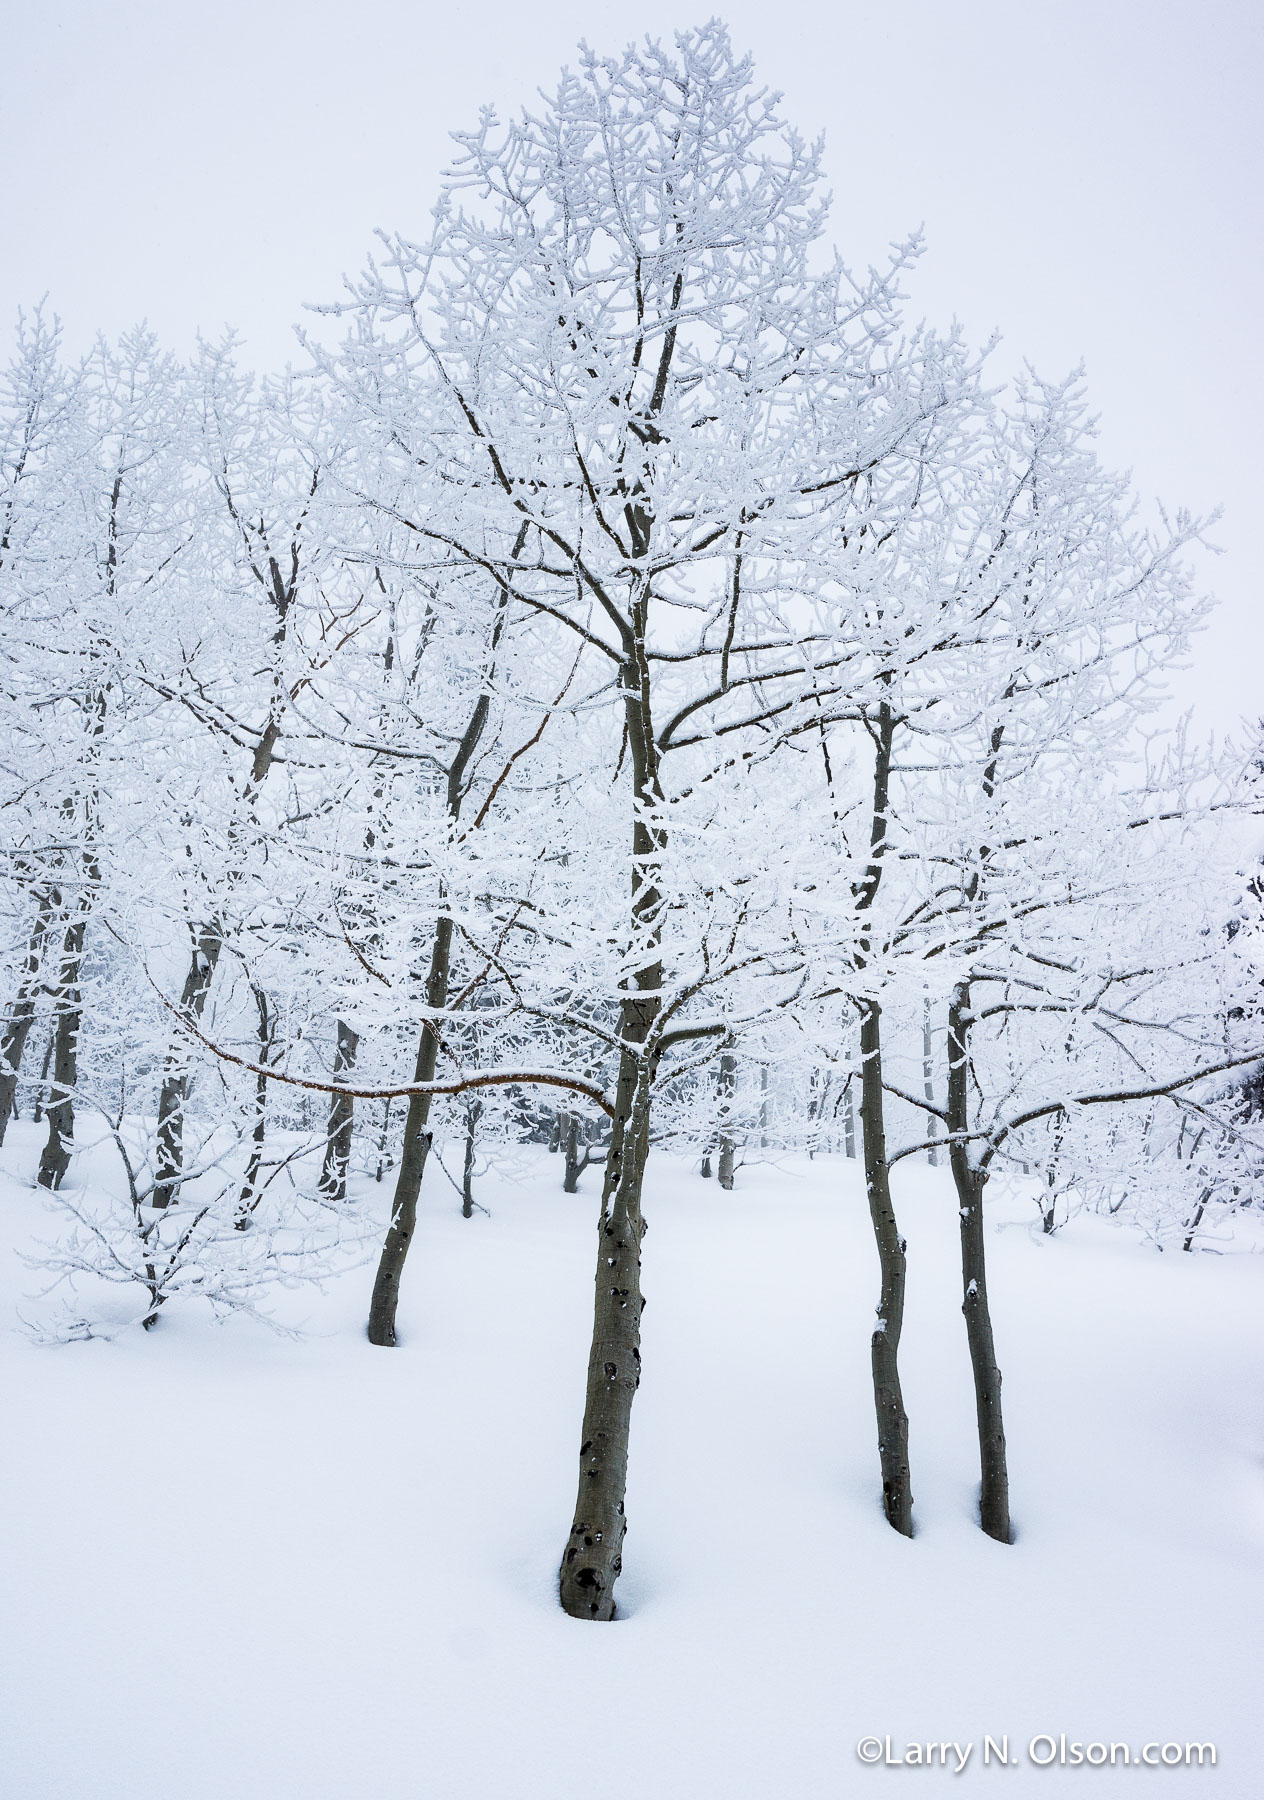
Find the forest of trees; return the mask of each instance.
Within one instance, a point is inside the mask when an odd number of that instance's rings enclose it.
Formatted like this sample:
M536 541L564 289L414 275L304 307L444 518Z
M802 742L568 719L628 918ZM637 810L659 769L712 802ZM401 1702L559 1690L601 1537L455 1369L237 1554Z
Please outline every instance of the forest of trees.
M1096 1207L1166 1250L1198 1250L1252 1197L1262 1149L1250 1077L1264 1047L1256 953L1260 898L1241 821L1259 809L1259 743L1204 747L1163 726L1168 683L1207 610L1190 566L1208 521L1140 510L1127 482L1100 465L1080 379L1001 378L993 349L909 319L901 292L919 244L858 277L832 251L820 162L716 25L611 59L585 54L546 104L463 135L425 236L389 237L311 328L285 376L251 375L228 337L182 360L141 328L73 360L45 308L23 317L0 397L0 551L4 980L0 1121L38 1119L53 1228L41 1257L39 1330L55 1341L119 1328L94 1310L111 1283L143 1329L192 1300L265 1318L275 1289L371 1259L370 1341L391 1348L424 1186L470 1217L497 1155L534 1143L597 1214L595 1305L573 1522L560 1559L560 1604L576 1618L613 1618L640 1351L643 1234L658 1153L732 1188L746 1158L825 1153L862 1162L876 1251L871 1369L883 1506L893 1529L911 1535L917 1446L899 1383L907 1260L892 1170L910 1156L935 1165L960 1219L962 1307L978 1412L981 1529L1010 1542L1009 1475L985 1262L988 1182L1025 1183L1037 1231ZM106 1142L118 1179L82 1181L75 1156Z

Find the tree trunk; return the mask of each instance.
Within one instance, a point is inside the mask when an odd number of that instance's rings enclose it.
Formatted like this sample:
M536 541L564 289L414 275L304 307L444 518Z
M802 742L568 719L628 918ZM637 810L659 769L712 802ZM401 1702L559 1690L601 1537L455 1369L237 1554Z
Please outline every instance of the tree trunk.
M258 1203L257 1184L265 1145L268 1090L268 1076L260 1071L256 1076L251 1147L242 1187L238 1199L234 1229L241 1231L248 1229L251 1216ZM273 1016L265 993L258 986L251 986L258 1013L258 1061L261 1071L267 1067L271 1055L273 1032Z
M0 1146L4 1141L8 1121L15 1113L16 1090L22 1058L35 1017L37 1000L41 989L39 977L57 897L55 890L41 889L37 903L37 915L31 934L21 982L0 1043Z
M1203 1189L1192 1218L1187 1225L1187 1232L1183 1242L1182 1248L1184 1252L1192 1252L1192 1248L1197 1232L1201 1225L1211 1191L1209 1187Z
M812 1128L809 1134L808 1145L809 1160L814 1160L816 1152L821 1146L831 1082L831 1073L827 1068L823 1071L818 1068L813 1070L808 1111L809 1123Z
M632 651L623 669L626 733L634 779L630 926L640 965L620 1009L620 1057L612 1137L606 1161L595 1280L594 1325L589 1361L575 1514L559 1573L559 1603L572 1618L608 1621L615 1616L614 1586L621 1571L631 1407L640 1378L642 1192L649 1145L655 1054L649 1040L661 1005L660 917L656 870L665 843L661 824L652 817L662 800L650 704L649 664L645 654L645 596L635 604Z
M844 1150L847 1159L856 1160L855 1108L850 1075L842 1093L844 1132Z
M331 1094L325 1152L319 1186L323 1197L339 1203L345 1198L347 1175L351 1152L354 1121L354 1101L348 1094ZM358 1034L343 1019L337 1019L336 1042L333 1074L335 1079L352 1071L355 1065L359 1039Z
M39 1184L51 1190L59 1189L69 1165L74 1129L74 1091L77 1081L78 1042L81 1023L81 995L80 984L87 904L84 900L66 928L57 994L57 1013L53 1044L52 1085L47 1105L48 1136L42 1152L37 1179Z
M171 1049L166 1057L158 1110L155 1185L151 1204L164 1209L177 1200L183 1167L183 1129L189 1082L188 1056ZM223 926L219 920L203 923L195 933L180 1003L181 1013L199 1024L205 1011L223 943ZM254 750L244 800L248 815L253 815L255 801L270 770L281 734L283 706L279 682L274 672L274 689L267 719ZM272 592L276 623L271 640L277 654L285 640L298 571L297 543L293 544L293 574L288 587L282 582L276 562L271 565L272 582L263 584ZM230 859L242 852L240 819L229 826L230 878L237 879Z
M466 1129L463 1170L462 1193L462 1217L472 1218L474 1208L473 1189L473 1178L475 1162L477 1128L483 1109L481 1101L469 1096L466 1103Z
M996 1359L986 1280L983 1198L988 1173L974 1166L969 1155L968 1048L970 983L962 982L955 987L949 1007L948 1042L948 1097L949 1157L958 1199L963 1289L963 1306L974 1380L981 1474L980 1521L984 1533L1005 1544L1011 1541L1007 1461L1001 1402L1001 1374Z
M860 1001L861 1119L867 1197L880 1267L880 1296L877 1321L871 1337L871 1365L885 1513L889 1523L903 1535L912 1536L912 1502L908 1444L908 1424L897 1365L905 1298L906 1248L897 1226L890 1191L886 1143L881 1030L882 1012L876 997ZM870 860L856 892L857 912L864 917L871 911L881 885L889 830L889 790L895 722L891 707L883 701L877 712ZM857 959L858 970L866 965L871 951L867 925Z
M382 1124L378 1140L375 1182L380 1184L386 1168L390 1166L388 1155L388 1146L391 1109L391 1099L384 1101Z
M589 1158L586 1152L581 1158L579 1138L580 1132L580 1120L578 1114L572 1111L566 1115L562 1136L565 1157L564 1180L564 1192L575 1195L579 1190L579 1180L588 1164Z
M720 1057L717 1079L719 1124L718 1129L718 1151L717 1166L719 1187L731 1192L734 1186L735 1162L735 1147L732 1132L733 1097L736 1085L736 1055L726 1050Z
M432 1136L427 1128L433 1096L416 1094L409 1096L392 1216L385 1240L371 1298L367 1334L372 1344L392 1348L396 1343L396 1318L400 1281L415 1227L418 1200ZM426 988L426 1002L430 1015L421 1031L414 1080L418 1084L434 1079L439 1042L434 1015L447 1006L453 926L450 916L441 915L437 921ZM447 813L454 827L459 819L465 794L465 777L485 726L491 703L490 686L484 683L447 773L446 793ZM506 588L499 603L492 632L487 673L488 681L504 624L509 592ZM528 528L522 526L514 555L520 551Z
M933 1050L930 997L924 999L923 1022L923 1073L924 1097L930 1106L935 1104L933 1077ZM938 1120L933 1113L927 1113L927 1137L933 1139L937 1136ZM932 1167L938 1166L938 1149L932 1142L927 1151L928 1164Z
M594 1327L588 1370L577 1499L573 1525L561 1565L559 1593L562 1607L571 1617L607 1621L614 1617L614 1587L622 1566L622 1545L626 1529L625 1498L631 1407L640 1377L640 1320L644 1303L640 1286L640 1249L643 1232L642 1189L648 1152L651 1073L642 1054L630 1046L621 1052L615 1124L605 1172L595 1287Z
M183 1166L183 1124L189 1085L188 1054L172 1050L167 1055L158 1106L156 1157L156 1177L152 1200L154 1208L165 1209L177 1198ZM202 926L196 936L181 994L180 1013L198 1023L203 1016L222 946L222 937L218 924Z
M386 1236L371 1299L368 1326L369 1342L387 1348L396 1345L396 1316L402 1272L416 1224L417 1204L432 1138L427 1126L432 1104L431 1094L414 1094L409 1097L391 1222ZM443 1010L447 1000L453 927L451 918L444 914L437 923L426 990L427 1009L433 1014ZM439 1040L433 1019L427 1019L421 1033L413 1081L418 1084L434 1080Z
M55 1023L47 1039L41 1065L36 1096L32 1114L33 1121L37 1126L43 1119L48 1096L48 1079L56 1041L56 1028Z
M882 1084L881 1009L875 1000L864 1003L861 1026L862 1083L861 1117L867 1197L879 1259L881 1287L877 1321L871 1337L871 1362L885 1515L893 1528L907 1536L912 1536L912 1503L908 1446L908 1426L898 1368L898 1353L903 1319L906 1273L905 1243L898 1230L890 1194Z

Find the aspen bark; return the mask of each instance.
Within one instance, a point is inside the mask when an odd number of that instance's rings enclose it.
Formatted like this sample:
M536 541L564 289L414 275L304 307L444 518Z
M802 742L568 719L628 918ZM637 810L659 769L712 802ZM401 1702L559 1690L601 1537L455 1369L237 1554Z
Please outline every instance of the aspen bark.
M1011 1542L1007 1460L1001 1401L1001 1372L997 1363L987 1290L983 1199L988 1173L974 1165L969 1154L969 981L962 981L954 989L949 1008L948 1037L948 1104L949 1158L957 1194L960 1232L963 1304L973 1374L980 1459L980 1524L985 1533L1000 1542Z
M433 1096L414 1094L409 1097L393 1208L371 1297L367 1333L370 1342L383 1348L396 1346L396 1315L402 1274L415 1229L419 1195L432 1138L428 1126ZM439 1043L435 1015L447 1008L453 929L452 917L441 913L436 924L426 988L426 1004L429 1015L421 1031L413 1081L418 1085L434 1079ZM459 820L466 789L466 775L490 712L490 692L486 684L478 697L447 774L446 797L448 815L454 827ZM501 597L492 631L489 655L488 677L504 625L507 597ZM526 531L518 539L519 550Z
M735 1053L726 1050L720 1057L717 1078L719 1124L717 1168L718 1183L721 1189L730 1191L734 1188L735 1165L735 1149L732 1118L737 1066Z
M384 1101L382 1122L378 1138L375 1174L375 1182L380 1184L386 1168L390 1166L388 1154L391 1100Z
M1197 1232L1200 1227L1211 1192L1211 1188L1204 1188L1201 1193L1192 1218L1188 1221L1186 1231L1182 1246L1183 1252L1191 1252Z
M473 1179L475 1165L477 1128L483 1109L481 1101L473 1097L467 1097L466 1108L466 1130L464 1152L462 1189L462 1217L471 1218L474 1210Z
M629 1046L621 1054L613 1136L605 1171L595 1286L594 1327L589 1359L576 1510L558 1578L561 1607L572 1617L606 1621L614 1618L614 1587L622 1567L622 1547L626 1530L625 1497L632 1401L640 1380L640 1321L644 1303L640 1285L643 1182L649 1142L650 1072L643 1056Z
M258 986L251 986L257 1010L257 1058L260 1070L256 1077L251 1145L242 1187L239 1194L234 1229L248 1230L251 1216L258 1203L257 1183L265 1145L268 1090L268 1077L263 1071L269 1063L273 1036L273 1016L266 994Z
M621 1570L626 1521L625 1501L632 1401L640 1381L641 1243L644 1231L642 1192L649 1147L655 1055L650 1042L661 1004L662 968L657 865L666 841L660 824L650 822L662 800L651 710L649 664L645 652L645 599L640 596L634 606L629 658L623 669L626 727L634 780L630 925L644 959L620 1008L620 1054L615 1117L604 1177L594 1297L594 1325L588 1368L575 1513L559 1573L559 1601L571 1617L609 1622L615 1615L614 1587Z
M178 1196L183 1164L183 1127L190 1080L187 1052L172 1050L167 1055L160 1094L157 1120L156 1179L151 1203L160 1210L169 1207ZM198 1023L203 1016L222 947L222 934L217 922L201 926L195 937L180 997L180 1013Z
M564 1192L575 1195L579 1190L579 1179L587 1165L588 1159L586 1153L581 1160L579 1140L580 1122L578 1114L572 1111L566 1115L562 1138L564 1154Z
M297 530L290 543L287 574L275 556L268 554L265 568L257 559L250 535L242 533L253 572L267 595L275 620L271 641L275 662L267 715L252 755L250 773L243 793L246 816L253 815L256 800L274 762L287 703L279 668L300 573L300 540ZM171 1050L167 1055L159 1100L156 1155L156 1180L151 1204L160 1209L168 1207L178 1196L183 1164L183 1127L189 1087L188 1055ZM193 934L194 942L181 996L181 1012L198 1024L205 1010L222 947L224 923L214 919L202 923ZM229 858L240 851L242 822L235 819L228 831ZM231 517L241 531L241 522L230 496L224 493ZM261 521L256 541L266 542ZM318 476L313 472L311 494L315 494Z
M930 999L928 995L924 1000L923 1019L923 1082L924 1096L929 1105L933 1106L935 1102L933 1076L933 1047ZM934 1113L927 1113L927 1137L933 1140L937 1136L938 1120ZM936 1145L932 1142L927 1149L927 1160L930 1167L938 1167L939 1155Z
M78 1055L82 1013L81 981L87 921L100 883L100 868L95 847L96 795L92 791L82 798L85 838L82 851L82 881L72 910L61 914L66 920L55 1001L56 1017L52 1040L52 1083L47 1092L48 1136L42 1152L36 1182L50 1189L59 1188L68 1170L74 1131L74 1092L78 1078ZM98 739L104 727L105 705L103 692L97 692L88 705L91 738ZM67 798L61 811L68 824L74 819L77 802Z
M855 1160L856 1154L855 1106L852 1092L851 1077L849 1076L842 1095L844 1132L844 1152L848 1159Z
M808 1111L809 1121L813 1128L809 1137L809 1160L814 1160L817 1151L821 1146L832 1077L829 1070L813 1069L811 1092Z
M326 1144L319 1186L322 1194L331 1201L340 1202L345 1198L347 1175L351 1152L354 1123L354 1101L348 1094L334 1093L330 1098ZM359 1037L346 1021L338 1018L333 1072L335 1078L351 1073L355 1066Z
M402 1273L415 1229L419 1195L432 1138L428 1126L433 1097L429 1094L410 1094L392 1213L372 1292L367 1330L370 1343L384 1347L396 1346L396 1315ZM433 942L426 992L426 1006L433 1014L442 1010L447 1000L453 925L449 916L440 917ZM422 1029L413 1079L417 1085L434 1079L439 1040L433 1019L428 1019Z
M46 1043L38 1080L36 1097L32 1115L33 1122L38 1125L43 1119L48 1096L48 1080L56 1039L56 1028L54 1024Z
M877 1423L884 1508L888 1522L903 1535L912 1536L912 1502L908 1444L908 1423L899 1375L898 1356L903 1318L906 1280L906 1248L896 1221L890 1190L886 1143L881 1030L882 1010L876 998L861 1001L861 1118L866 1189L880 1270L880 1293L876 1323L871 1338L871 1370ZM882 702L877 713L870 859L856 895L857 910L864 918L871 913L882 879L889 826L889 792L895 717L889 704ZM866 965L871 949L867 924L857 961L860 968Z
M60 1187L69 1166L74 1129L74 1092L77 1081L79 1036L82 1018L80 981L86 922L87 903L84 899L66 927L56 1000L57 1011L53 1042L52 1083L46 1108L49 1129L37 1173L38 1184L52 1190Z
M55 889L41 889L37 901L37 910L22 971L23 976L0 1042L0 1146L4 1141L8 1122L14 1111L17 1085L23 1055L35 1018L37 1001L41 990L39 977L57 898Z
M898 1355L903 1319L906 1277L906 1247L898 1229L890 1193L882 1083L881 1010L876 1002L865 1002L861 1026L862 1081L861 1116L867 1199L880 1265L880 1294L877 1320L871 1336L871 1365L885 1515L893 1528L907 1536L912 1536L912 1502L908 1442L908 1424L899 1373Z

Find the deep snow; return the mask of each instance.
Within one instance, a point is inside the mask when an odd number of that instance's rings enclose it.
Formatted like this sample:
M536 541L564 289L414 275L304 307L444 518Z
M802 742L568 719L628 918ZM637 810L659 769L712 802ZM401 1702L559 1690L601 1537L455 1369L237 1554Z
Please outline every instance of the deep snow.
M1264 1259L1243 1242L1234 1254L1160 1254L1102 1220L1081 1219L1051 1242L1030 1232L1031 1204L993 1198L989 1251L1019 1541L1002 1548L973 1524L973 1424L950 1189L943 1171L900 1168L895 1197L911 1253L904 1359L918 1537L902 1541L881 1519L867 1360L877 1269L855 1165L833 1158L743 1168L732 1196L667 1158L651 1164L645 1258L644 1380L636 1405L621 1620L610 1627L571 1622L555 1607L553 1577L571 1515L589 1324L598 1170L577 1198L561 1194L558 1159L528 1152L517 1177L487 1178L478 1193L493 1215L463 1222L448 1184L428 1182L394 1353L364 1341L368 1268L280 1305L314 1334L296 1343L241 1319L218 1329L192 1305L117 1341L39 1348L15 1325L35 1278L9 1252L0 1257L4 1294L3 1778L5 1800L592 1800L810 1800L955 1785L952 1768L861 1766L858 1739L973 1743L961 1790L1256 1795L1264 1791L1257 1652L1264 1594ZM1082 1741L1216 1743L1216 1769L1034 1768L1025 1758L1029 1738L1059 1732ZM20 1248L49 1231L33 1190L34 1130L16 1126L3 1155L0 1231ZM1008 1736L1018 1769L982 1765L983 1735Z

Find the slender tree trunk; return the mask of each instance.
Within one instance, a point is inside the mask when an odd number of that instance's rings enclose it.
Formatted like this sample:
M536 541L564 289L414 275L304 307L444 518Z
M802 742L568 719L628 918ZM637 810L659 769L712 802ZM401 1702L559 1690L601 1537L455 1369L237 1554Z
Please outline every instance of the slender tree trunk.
M183 1164L183 1129L190 1077L187 1054L171 1049L166 1058L158 1108L155 1185L151 1204L160 1209L170 1206L178 1197ZM182 1014L200 1024L206 1007L223 945L223 922L212 919L197 928L179 1004ZM253 816L255 802L271 767L281 735L284 703L279 675L274 670L274 685L268 716L255 747L244 798L247 816ZM270 564L270 582L255 568L255 572L271 595L276 621L271 643L278 656L284 643L298 576L298 543L293 544L291 580L287 586L274 559ZM231 880L237 877L231 860L241 853L242 820L231 823L228 836Z
M52 1044L53 1082L47 1098L49 1133L41 1155L37 1183L54 1190L60 1187L68 1168L74 1129L74 1092L78 1078L78 1053L82 1014L81 980L87 920L100 882L100 869L95 846L98 796L91 787L77 796L69 795L62 801L61 814L70 829L82 807L83 837L80 858L82 885L65 927L56 998L56 1021ZM80 699L90 742L99 738L104 728L106 712L105 688L98 688ZM121 472L116 475L110 504L106 592L114 594L117 510L122 482Z
M90 834L96 810L95 795L90 795L85 804L88 837L82 861L83 884L64 930L61 965L55 998L56 1016L51 1044L52 1086L45 1090L49 1130L37 1174L38 1184L54 1190L60 1187L68 1168L74 1129L74 1092L78 1078L78 1050L82 1016L81 979L87 921L100 880L100 870ZM102 729L103 699L98 696L94 738ZM68 800L61 809L68 821L74 816L74 804Z
M1184 1252L1192 1252L1192 1248L1195 1237L1203 1219L1207 1203L1211 1192L1211 1188L1205 1188L1201 1193L1194 1214L1187 1227L1187 1233L1184 1239L1182 1247Z
M844 1150L847 1159L856 1160L856 1151L855 1108L850 1075L842 1093L844 1133Z
M813 1070L811 1096L809 1104L809 1122L813 1128L809 1136L809 1160L814 1160L817 1151L821 1145L831 1084L831 1073L828 1068L823 1071L819 1069Z
M871 1338L871 1362L885 1515L893 1528L907 1536L912 1536L912 1502L908 1445L908 1424L897 1362L904 1310L906 1275L905 1243L898 1230L890 1193L882 1083L881 1009L875 1001L864 1002L861 1025L862 1084L861 1117L867 1197L880 1266L880 1296L877 1320Z
M384 1102L382 1123L378 1140L375 1182L381 1184L385 1170L389 1166L388 1153L389 1129L392 1101L388 1099Z
M924 1097L931 1106L935 1103L933 1076L933 1049L930 999L927 995L924 1001L923 1022L923 1073ZM938 1120L933 1113L927 1113L927 1137L933 1139L937 1136ZM939 1154L936 1146L931 1142L927 1152L928 1164L932 1167L938 1166Z
M761 1066L760 1081L761 1094L760 1113L760 1148L765 1150L768 1146L768 1069L766 1064Z
M572 1111L566 1114L561 1133L562 1146L564 1155L564 1192L571 1194L578 1192L578 1182L580 1170L578 1136L579 1138L579 1122L577 1114Z
M590 1149L585 1145L581 1156L579 1115L573 1111L566 1115L563 1142L565 1154L564 1191L569 1194L578 1193L580 1178L591 1161Z
M466 1131L464 1152L462 1194L462 1217L472 1218L474 1209L473 1188L473 1179L475 1163L477 1126L482 1114L482 1103L474 1097L467 1097L466 1108Z
M733 1191L735 1172L735 1148L732 1123L733 1101L736 1085L737 1058L733 1052L725 1051L720 1058L717 1077L718 1103L718 1152L717 1167L719 1187L726 1191Z
M1045 1181L1049 1193L1048 1204L1039 1203L1042 1223L1042 1230L1045 1235L1053 1235L1056 1229L1057 1194L1056 1189L1064 1132L1064 1121L1058 1116L1052 1129L1052 1149L1044 1167ZM1069 1057L1072 1051L1072 1044L1069 1039L1065 1048ZM1178 1142L1178 1158L1180 1153L1180 1147ZM1182 1133L1185 1127L1182 1119Z
M735 1180L734 1146L732 1138L725 1137L720 1140L717 1166L718 1170L718 1184L722 1191L730 1191L734 1190Z
M413 1094L409 1098L391 1222L386 1236L371 1299L368 1326L369 1342L387 1348L396 1345L396 1316L402 1272L416 1225L417 1205L432 1138L428 1126L432 1103L431 1094ZM447 1001L453 927L451 917L443 914L437 922L426 989L426 1006L432 1014L442 1011ZM428 1019L422 1029L413 1079L418 1084L434 1080L439 1040L433 1019Z
M48 1081L56 1040L56 1027L54 1023L46 1043L41 1065L36 1097L32 1114L33 1122L37 1125L42 1121L48 1097Z
M1001 1373L996 1359L986 1280L983 1198L988 1174L974 1165L969 1155L968 1050L970 983L963 981L955 986L949 1008L948 1039L948 1089L949 1157L958 1199L963 1291L963 1306L974 1380L981 1474L980 1521L983 1532L1002 1543L1011 1542L1007 1461L1001 1402Z
M8 1121L15 1113L16 1091L21 1062L35 1017L37 1000L41 989L39 975L47 945L49 931L58 897L55 889L40 889L37 903L37 912L23 967L23 976L0 1043L0 1146L4 1141Z
M325 1152L319 1186L322 1194L332 1202L340 1202L345 1198L347 1175L351 1153L354 1122L354 1101L348 1094L331 1094ZM335 1079L352 1071L355 1067L359 1036L345 1020L337 1019L334 1073Z
M880 1295L876 1323L871 1338L871 1364L885 1514L892 1527L906 1536L912 1536L912 1503L907 1420L898 1368L906 1285L906 1245L898 1229L891 1198L886 1143L882 1048L882 1009L876 997L861 1001L861 1116L866 1190L880 1269ZM856 892L857 912L864 918L871 912L881 884L889 833L889 792L895 720L891 707L883 701L877 715L870 859ZM870 956L870 943L867 924L856 964L863 969Z
M372 1344L388 1348L396 1345L396 1317L401 1277L415 1228L419 1195L432 1139L428 1126L433 1096L413 1094L409 1097L393 1209L371 1297L367 1334ZM421 1031L413 1082L420 1084L434 1079L439 1043L435 1015L447 1007L454 922L443 913L437 921L426 988L426 1005L430 1015ZM478 697L448 771L446 796L448 816L454 826L459 820L465 793L466 774L490 712L490 687L486 684ZM488 669L489 677L505 619L507 593L498 607L492 632ZM525 540L526 526L520 531L515 556Z
M158 1209L168 1208L177 1197L183 1165L183 1126L190 1079L187 1052L171 1049L166 1058L157 1116L156 1177L152 1203ZM197 1023L202 1019L222 947L221 927L214 923L202 927L196 935L180 997L180 1012Z
M622 1566L622 1546L626 1529L625 1496L632 1400L640 1380L640 1321L644 1303L640 1285L643 1180L648 1152L651 1073L642 1054L629 1046L621 1052L614 1130L605 1172L595 1288L594 1327L589 1361L576 1510L559 1575L561 1606L571 1617L607 1621L614 1617L614 1587Z
M79 1035L82 1015L80 986L87 906L84 899L67 927L63 941L63 957L56 998L57 1012L53 1043L52 1085L47 1105L49 1133L41 1155L37 1179L39 1184L52 1190L59 1188L69 1166L74 1129L74 1091L77 1083Z
M247 1166L239 1196L234 1227L238 1230L248 1230L251 1215L258 1203L257 1186L266 1137L268 1076L261 1072L256 1077L251 1145ZM261 988L251 985L258 1013L257 1038L257 1059L261 1071L270 1063L273 1037L273 1017L266 994Z
M662 797L650 702L650 674L645 649L647 595L642 592L634 607L628 660L623 669L626 733L633 775L631 934L642 960L620 1009L620 1056L613 1131L605 1168L594 1294L594 1327L589 1359L575 1514L559 1572L559 1604L573 1618L607 1621L615 1617L614 1587L622 1567L631 1407L640 1378L642 1191L650 1141L650 1116L656 1064L650 1037L661 1006L662 971L657 868L666 840L655 816Z

